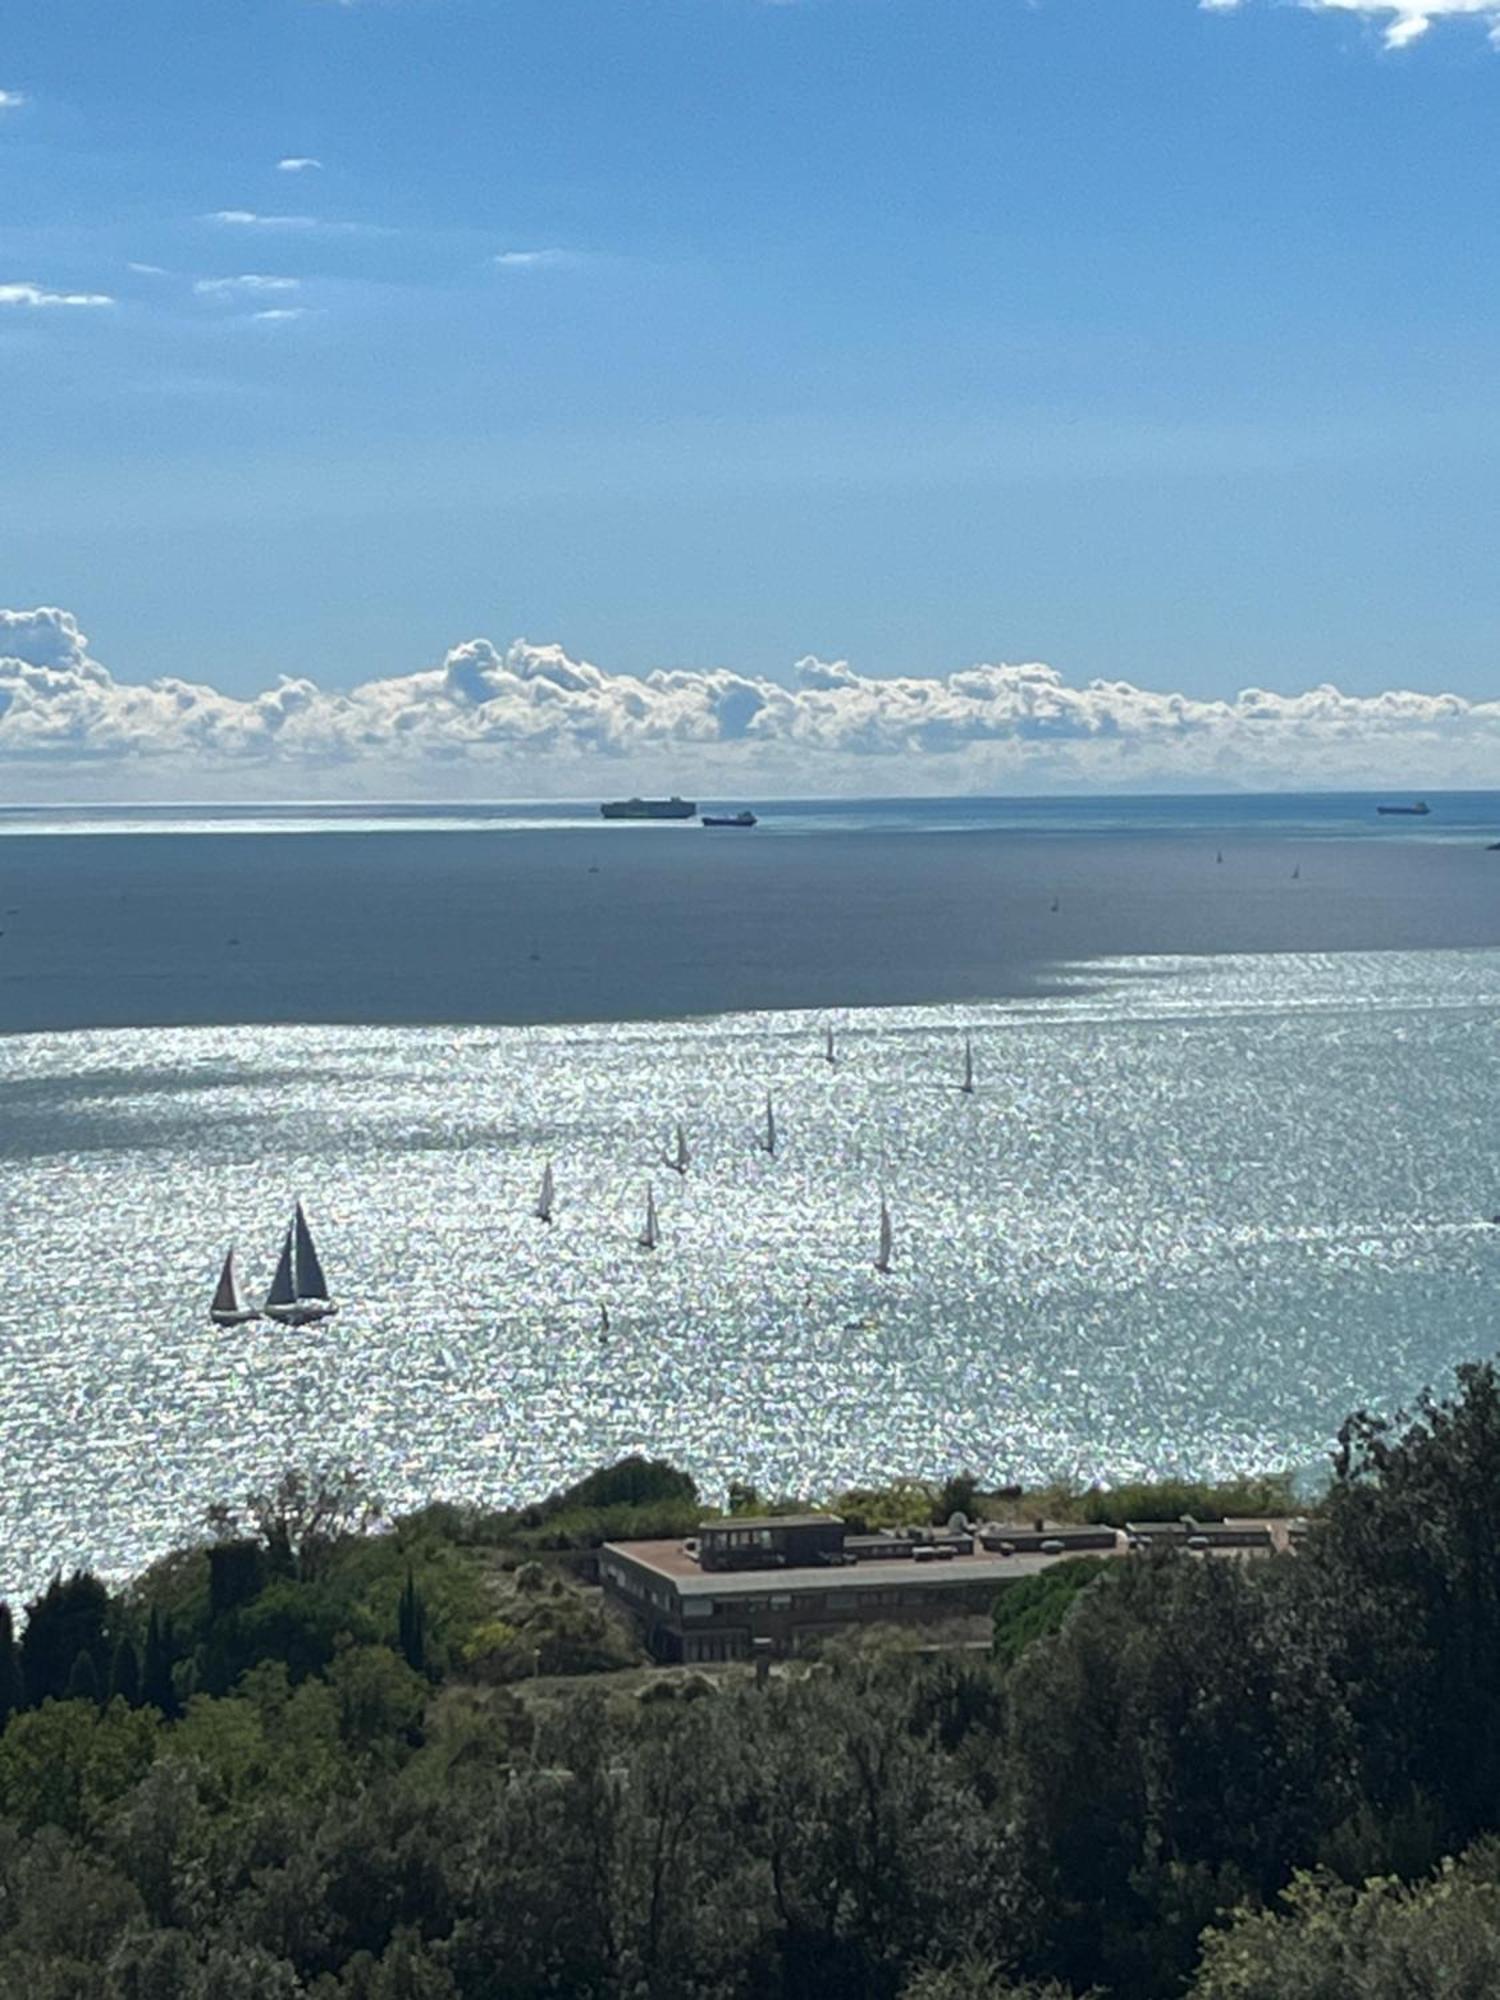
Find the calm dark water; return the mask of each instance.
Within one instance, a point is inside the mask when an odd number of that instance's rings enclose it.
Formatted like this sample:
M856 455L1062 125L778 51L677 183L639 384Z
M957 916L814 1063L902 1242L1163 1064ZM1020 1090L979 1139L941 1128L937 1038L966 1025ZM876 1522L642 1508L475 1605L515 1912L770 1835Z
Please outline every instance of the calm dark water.
M1378 819L1373 797L823 803L768 808L754 832L706 831L695 824L603 825L593 808L103 810L0 815L0 1033L87 1027L251 1023L520 1023L674 1018L749 1009L958 1002L1050 991L1063 968L1102 958L1139 955L1435 949L1500 943L1500 794L1435 796L1429 819Z

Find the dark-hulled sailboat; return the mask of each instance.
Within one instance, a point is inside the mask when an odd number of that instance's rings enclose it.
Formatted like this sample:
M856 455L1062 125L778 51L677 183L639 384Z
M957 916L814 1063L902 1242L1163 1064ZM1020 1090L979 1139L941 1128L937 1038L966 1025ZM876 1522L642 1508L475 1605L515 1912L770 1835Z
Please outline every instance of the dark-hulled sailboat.
M300 1200L286 1232L272 1284L263 1306L266 1315L284 1325L299 1327L332 1317L339 1310L329 1295L327 1284Z

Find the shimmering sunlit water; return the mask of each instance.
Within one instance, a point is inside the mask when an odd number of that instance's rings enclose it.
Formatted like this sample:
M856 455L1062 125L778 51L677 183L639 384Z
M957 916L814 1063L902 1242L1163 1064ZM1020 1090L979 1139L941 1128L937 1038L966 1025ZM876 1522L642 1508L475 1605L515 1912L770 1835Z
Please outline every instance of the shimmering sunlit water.
M1309 1462L1351 1406L1394 1403L1492 1344L1499 1279L1500 952L1135 961L1097 968L1067 997L980 1007L757 1016L581 1029L193 1029L22 1036L0 1042L5 1227L0 1248L0 1592L30 1587L59 1561L129 1572L190 1528L205 1505L297 1463L357 1462L391 1504L536 1493L630 1449L671 1455L715 1497L730 1475L809 1494L894 1473L1109 1477ZM305 1199L342 1312L327 1330L215 1332L205 1309L228 1240L259 1290L295 1194ZM895 1221L895 1270L873 1270L881 1188ZM648 1181L655 1187L663 1240L654 1255L636 1247ZM680 1117L693 1153L682 1181L659 1162ZM558 1179L554 1226L530 1214L546 1161ZM964 1029L973 1032L979 1089L959 1093ZM777 1106L777 1154L756 1149L768 1089ZM836 1023L838 1064L821 1060L825 1019Z

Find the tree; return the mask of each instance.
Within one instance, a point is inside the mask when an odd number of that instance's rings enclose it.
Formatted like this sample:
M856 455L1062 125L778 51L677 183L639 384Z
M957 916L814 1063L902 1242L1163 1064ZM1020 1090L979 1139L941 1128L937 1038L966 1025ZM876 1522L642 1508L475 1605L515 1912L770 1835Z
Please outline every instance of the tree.
M1407 1828L1424 1817L1433 1823L1428 1852L1371 1857L1374 1866L1429 1865L1494 1825L1500 1794L1500 1706L1494 1699L1495 1662L1500 1656L1500 1575L1495 1562L1495 1524L1500 1518L1500 1376L1487 1362L1458 1369L1458 1394L1450 1399L1421 1398L1412 1420L1354 1415L1341 1430L1333 1490L1295 1568L1304 1594L1303 1618L1327 1634L1329 1665L1345 1692L1357 1739L1360 1776L1366 1798L1380 1820Z
M408 1565L405 1582L398 1607L398 1643L401 1654L412 1671L420 1674L426 1671L426 1615L424 1603L417 1590L412 1566Z
M238 1539L247 1525L259 1538L271 1569L305 1580L317 1574L333 1544L346 1536L366 1533L382 1516L382 1504L365 1483L365 1474L356 1467L311 1470L288 1469L273 1487L250 1493L238 1503L216 1502L207 1511L208 1525L224 1540Z
M159 1613L154 1605L150 1611L141 1674L141 1698L146 1705L157 1710L167 1719L173 1719L181 1712L172 1673L175 1656L170 1618Z
M1324 1872L1299 1874L1273 1911L1239 1911L1227 1929L1208 1933L1190 2000L1347 2000L1409 2000L1412 1995L1488 1995L1500 1990L1500 1849L1488 1841L1443 1866L1433 1877L1409 1887L1388 1876L1353 1887Z
M954 1513L961 1513L967 1517L973 1515L979 1480L973 1473L961 1471L950 1476L938 1490L933 1502L930 1518L935 1525L945 1525Z
M139 1706L141 1700L140 1665L136 1647L128 1634L122 1634L116 1647L110 1671L109 1690L111 1696L120 1698L131 1708Z
M92 1656L87 1650L81 1650L76 1656L69 1674L66 1692L66 1699L89 1702L98 1707L100 1699L100 1678Z
M1108 1558L1079 1557L1059 1563L1040 1573L1004 1587L997 1595L993 1617L993 1656L1008 1664L1014 1663L1034 1640L1058 1630L1077 1597L1113 1566Z
M208 1550L211 1616L218 1617L254 1599L264 1586L266 1579L266 1551L258 1540L234 1539L212 1544Z
M12 1617L8 1604L0 1600L0 1734L11 1714L23 1707L24 1695L20 1654L14 1640Z
M79 1653L87 1653L93 1661L97 1685L107 1672L110 1656L111 1601L105 1585L93 1574L79 1570L66 1579L56 1574L40 1597L29 1604L20 1643L23 1680L28 1705L36 1706L46 1699L64 1697Z

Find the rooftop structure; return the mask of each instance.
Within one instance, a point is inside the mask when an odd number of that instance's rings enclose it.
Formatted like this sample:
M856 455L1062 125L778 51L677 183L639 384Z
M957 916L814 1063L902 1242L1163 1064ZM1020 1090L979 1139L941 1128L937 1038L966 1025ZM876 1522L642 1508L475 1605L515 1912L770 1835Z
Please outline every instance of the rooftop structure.
M633 1618L654 1658L664 1661L724 1661L751 1657L758 1650L789 1656L811 1641L875 1623L919 1624L989 1614L999 1591L1071 1558L1114 1557L1168 1545L1191 1555L1251 1556L1292 1547L1298 1524L1271 1521L1144 1523L1124 1532L1106 1526L1050 1523L987 1523L978 1530L935 1529L852 1536L836 1515L808 1515L705 1522L693 1539L607 1543L599 1555L599 1577L609 1597Z

